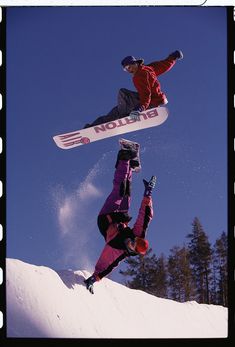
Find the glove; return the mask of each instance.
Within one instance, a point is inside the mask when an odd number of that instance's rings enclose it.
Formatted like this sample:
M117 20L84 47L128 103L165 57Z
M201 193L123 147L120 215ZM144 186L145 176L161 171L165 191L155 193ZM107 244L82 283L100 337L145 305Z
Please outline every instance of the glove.
M94 294L94 288L93 286L96 281L95 275L94 277L93 275L88 278L89 279L84 280L85 285L86 283L86 287L90 292L92 294Z
M133 111L135 110L131 111L129 115L132 120L134 120L138 121L140 118L139 114L141 113L138 111Z
M156 176L152 176L150 180L148 181L147 182L144 178L143 181L145 187L144 196L150 196L152 195L152 191L154 188L156 184Z
M139 114L144 111L144 107L142 106L137 106L136 108L131 111L129 115L131 118L131 119L136 120L136 121L140 119L140 118Z
M179 60L183 59L183 55L182 51L178 50L177 50L173 52L168 56L171 58L176 59L174 60Z

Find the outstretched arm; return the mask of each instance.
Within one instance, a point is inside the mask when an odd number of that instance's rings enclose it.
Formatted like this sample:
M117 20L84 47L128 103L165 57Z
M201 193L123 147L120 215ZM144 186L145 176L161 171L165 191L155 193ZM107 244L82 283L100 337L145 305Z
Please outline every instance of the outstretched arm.
M147 65L153 67L156 74L158 76L170 70L175 64L175 59L169 57L164 60L153 62Z
M117 249L113 248L107 244L106 244L96 264L94 274L93 274L97 279L101 279L110 273L114 268L118 266L119 262L126 258L127 255L125 251L121 249Z
M140 237L145 238L147 229L153 217L153 210L152 201L152 197L143 197L139 211L137 219L134 225L133 232L135 235L136 236Z
M153 67L157 76L158 76L170 70L175 64L176 60L184 59L183 58L183 54L181 51L177 50L177 51L171 53L166 59L159 61L153 62L147 65Z

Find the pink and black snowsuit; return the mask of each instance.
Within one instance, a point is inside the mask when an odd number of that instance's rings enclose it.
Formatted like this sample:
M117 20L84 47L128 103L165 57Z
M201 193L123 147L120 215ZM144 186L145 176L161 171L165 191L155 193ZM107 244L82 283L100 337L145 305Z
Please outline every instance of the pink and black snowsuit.
M97 281L101 279L112 271L122 260L131 255L126 248L124 241L128 238L134 239L137 236L145 239L147 228L153 216L152 196L147 197L143 196L137 219L132 229L127 226L130 219L128 212L130 205L130 193L132 177L132 170L129 161L123 160L119 160L118 164L115 171L112 191L106 200L98 216L98 225L101 232L105 239L106 243L102 252L96 264L94 273L93 274ZM129 221L121 221L123 216L129 216L125 219Z

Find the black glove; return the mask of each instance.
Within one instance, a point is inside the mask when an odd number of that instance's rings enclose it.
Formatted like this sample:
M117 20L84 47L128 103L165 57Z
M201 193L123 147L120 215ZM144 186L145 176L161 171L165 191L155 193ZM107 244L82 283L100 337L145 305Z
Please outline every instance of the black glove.
M183 59L183 55L182 51L178 50L177 50L173 52L169 55L169 57L174 59L177 60Z
M156 176L152 176L150 180L148 181L147 182L144 178L143 181L145 187L144 196L150 196L152 195L152 191L156 184Z
M89 279L84 280L85 285L86 283L86 287L90 292L90 293L94 294L94 288L93 286L96 281L95 275L94 277L93 275L88 278Z

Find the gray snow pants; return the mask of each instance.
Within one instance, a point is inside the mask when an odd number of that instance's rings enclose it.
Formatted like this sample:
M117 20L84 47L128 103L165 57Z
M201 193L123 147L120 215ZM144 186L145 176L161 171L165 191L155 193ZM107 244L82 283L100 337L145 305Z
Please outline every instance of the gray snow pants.
M140 102L139 95L137 92L128 90L129 89L122 88L119 90L118 97L118 105L116 106L106 115L98 117L94 122L89 125L93 126L108 122L128 116L131 111L136 107L138 106Z

